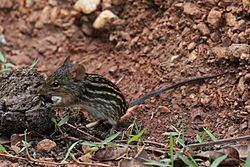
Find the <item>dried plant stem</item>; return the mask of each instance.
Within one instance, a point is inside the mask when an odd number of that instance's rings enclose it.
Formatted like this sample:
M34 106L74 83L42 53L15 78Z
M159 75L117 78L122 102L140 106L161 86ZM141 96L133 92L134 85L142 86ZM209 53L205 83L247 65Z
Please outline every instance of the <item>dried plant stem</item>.
M222 139L215 141L206 142L202 143L193 144L187 145L187 147L192 148L202 147L207 146L213 146L215 145L229 143L239 141L246 140L250 140L250 135L245 135L247 136L235 137L237 138Z
M68 123L66 123L67 127L68 125L69 127L74 129L85 135L90 137L95 140L99 142L103 141L102 140L84 131Z

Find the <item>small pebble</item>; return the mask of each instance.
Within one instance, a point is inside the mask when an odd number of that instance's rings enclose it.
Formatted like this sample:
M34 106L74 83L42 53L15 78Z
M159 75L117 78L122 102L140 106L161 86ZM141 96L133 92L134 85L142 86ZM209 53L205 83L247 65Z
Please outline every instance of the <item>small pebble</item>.
M159 106L156 111L159 113L170 113L171 112L169 108L165 106Z
M75 3L74 8L75 9L84 13L85 14L89 14L95 11L100 3L100 0L79 0Z
M203 35L207 35L210 34L210 31L206 24L201 22L201 24L200 22L197 26L197 28Z
M236 25L237 24L236 17L231 13L226 13L225 16L226 21L227 25L232 27Z
M194 16L198 17L198 18L202 16L202 14L201 10L198 5L194 3L188 3L190 2L186 3L185 3L183 7L184 9L184 13Z
M218 27L221 21L222 13L221 12L214 9L212 9L209 13L207 18L207 22L213 26L214 28Z
M53 141L49 139L45 139L43 140L39 142L38 141L37 147L37 151L42 152L47 152L51 151L55 146L56 148L56 143Z
M111 22L111 19L119 18L109 10L105 10L103 11L102 11L96 19L93 24L93 27L96 29L100 29L104 27L110 20Z

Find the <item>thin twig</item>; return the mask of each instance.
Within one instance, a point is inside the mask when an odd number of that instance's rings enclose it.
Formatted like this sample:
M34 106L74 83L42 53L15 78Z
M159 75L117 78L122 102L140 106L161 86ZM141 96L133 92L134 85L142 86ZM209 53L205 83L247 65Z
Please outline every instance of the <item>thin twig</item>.
M159 148L151 146L145 146L144 149L149 151L156 152L163 154L164 154L168 151L164 148ZM112 142L108 143L113 146L121 146L125 147L123 146L134 148L138 148L143 146L134 145L122 144L116 143L118 142L128 142L125 140L119 140L114 143L115 142ZM67 136L65 137L73 141L77 141L81 139L78 138L70 137L71 136ZM152 144L158 145L157 144L153 142ZM158 143L159 146L162 143ZM151 142L147 142L145 143L149 143Z
M143 146L140 148L139 149L138 153L133 157L135 158L139 157L143 151L144 149L145 151L145 146Z
M147 150L153 152L157 152L161 154L166 154L167 152L167 150L163 150L153 147L146 147L145 145L144 150Z
M110 165L101 163L96 163L86 162L82 162L75 158L76 157L72 155L71 157L77 164L86 165L97 166L110 167Z
M143 141L143 143L146 143L160 146L165 148L166 145L165 144L153 141ZM126 140L116 140L116 143L122 142L125 143L128 141Z
M156 145L163 147L166 147L166 144L161 143L153 141L142 141L145 143Z
M153 144L158 145L163 147L164 145L164 148L160 148L151 146L145 146L144 145L144 149L149 151L156 152L163 154L164 154L168 151L165 149L165 145L161 143L155 142L145 141L147 142L143 141L145 143ZM117 140L116 143L112 143L113 145L118 146L125 146L135 148L143 147L143 146L134 145L126 144L117 144L120 142L127 142L127 140Z
M139 148L144 147L144 149L149 151L156 152L163 154L164 154L168 151L165 149L159 148L151 146L141 146L135 145L125 144L111 143L110 144L110 145L115 146L121 146L125 147L123 146L134 148Z
M67 135L69 136L66 136L65 138L70 140L73 141L79 141L81 139L71 136Z
M187 147L192 148L202 147L207 146L213 146L219 144L229 143L243 140L250 140L250 135L248 135L239 137L235 138L223 139L220 140L207 142L194 144L187 145Z
M8 158L12 158L16 159L23 160L33 163L38 164L43 164L41 163L45 164L58 165L66 165L70 163L60 163L48 161L45 161L32 158L30 159L31 158L27 159L29 158L18 157L10 154L6 154L0 153L0 156L3 156Z
M77 141L81 139L68 135L70 134L64 133L63 136L62 136L55 138L54 137L54 141L60 141L66 139L73 141Z
M115 84L118 85L124 78L124 76L122 76L118 81L117 80Z
M85 135L86 135L99 142L103 141L102 140L90 134L89 133L82 130L68 123L65 124L72 128L76 130Z

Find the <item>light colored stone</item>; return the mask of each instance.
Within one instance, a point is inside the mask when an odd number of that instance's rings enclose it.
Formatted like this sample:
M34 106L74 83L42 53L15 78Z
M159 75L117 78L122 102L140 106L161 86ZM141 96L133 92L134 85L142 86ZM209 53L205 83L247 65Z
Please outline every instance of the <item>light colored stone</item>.
M237 85L237 90L241 93L243 93L245 90L245 86L246 88L245 83L244 77L241 77L239 80L238 84Z
M3 35L0 31L0 44L6 44L7 42L5 38L4 33Z
M52 9L50 6L46 6L46 8L45 6L39 16L39 20L36 22L35 27L38 28L42 28L45 23L49 23L50 21L51 8Z
M250 114L250 104L249 106L245 106L245 110Z
M245 123L240 124L240 130L242 131L247 129L248 127L248 121L243 122Z
M199 17L203 16L202 15L202 14L201 10L198 5L195 5L197 4L186 2L188 3L185 3L183 7L184 9L184 13L194 16Z
M216 47L212 48L212 51L218 59L229 59L230 57L230 55L228 47Z
M4 9L3 8L9 9L13 7L14 3L13 1L7 0L1 0L0 3L0 9Z
M237 133L239 128L240 127L235 126L237 125L233 125L229 127L228 130L228 134L233 135Z
M40 21L44 23L50 22L49 21L49 19L51 11L52 8L49 6L45 6L47 7L44 7L40 16Z
M245 81L250 81L250 73L247 73L244 78L245 78Z
M74 8L75 9L84 13L85 14L89 14L95 11L100 3L100 0L79 0L75 3Z
M203 95L205 96L201 97L200 102L205 105L209 104L210 103L212 99L207 95Z
M119 18L109 10L105 10L101 12L96 19L93 24L93 27L96 29L100 29L104 27L107 23L113 19Z
M232 44L229 48L230 52L231 52L233 57L243 59L241 60L245 60L250 62L250 45L246 44Z
M185 4L181 3L178 3L174 4L174 7L181 8L183 8L183 5Z
M250 13L250 0L242 0L243 5L244 9L248 12L249 15Z
M30 8L34 5L34 0L25 0L25 7Z
M233 30L238 30L243 29L243 28L246 24L245 20L241 19L242 20L237 21L237 23L234 27Z
M49 2L48 3L52 6L58 6L58 1L56 0L49 0Z
M52 23L54 23L58 17L60 13L60 9L57 7L53 7L55 8L52 8L50 15L50 19Z
M207 22L213 26L214 27L218 27L221 21L222 13L221 12L214 9L212 9L209 13L207 18Z
M197 29L204 35L206 35L210 34L210 31L206 24L202 22L201 22L197 25Z
M0 25L0 33L3 33L4 31L4 27Z
M196 51L194 49L188 56L188 61L191 62L192 62L197 59L198 56Z
M188 50L192 50L196 47L196 43L195 42L191 42L187 47Z
M236 17L231 13L226 13L225 16L226 22L228 26L235 26L237 24Z
M250 62L250 45L246 44L232 44L231 46L227 47L216 47L212 48L212 52L218 57L216 58L223 59L238 59Z
M63 17L68 17L70 15L70 11L66 9L61 9L60 12L60 16Z

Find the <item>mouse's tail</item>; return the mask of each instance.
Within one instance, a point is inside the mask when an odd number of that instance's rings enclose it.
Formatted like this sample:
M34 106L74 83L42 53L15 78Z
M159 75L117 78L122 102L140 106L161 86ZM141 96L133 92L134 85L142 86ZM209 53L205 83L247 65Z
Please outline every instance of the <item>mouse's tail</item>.
M182 86L186 84L198 82L205 81L203 80L214 78L220 76L221 76L228 73L229 72L226 72L218 74L203 76L197 77L182 81L178 82L168 86L162 88L157 90L155 90L140 97L131 101L129 104L129 108L134 106L137 105L141 104L146 100L152 97L159 95L164 92L168 90Z

